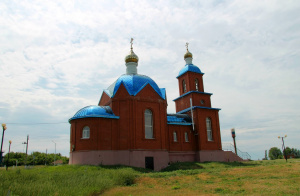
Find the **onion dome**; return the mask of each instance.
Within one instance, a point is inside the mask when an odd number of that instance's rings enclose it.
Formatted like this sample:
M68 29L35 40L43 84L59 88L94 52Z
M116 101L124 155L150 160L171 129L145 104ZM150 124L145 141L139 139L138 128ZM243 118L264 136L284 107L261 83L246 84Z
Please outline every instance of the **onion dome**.
M125 57L125 61L126 63L133 62L138 63L139 58L138 57L133 51L133 46L132 48L133 42L133 38L131 38L131 43L130 41L131 45L131 50L129 54Z
M189 52L188 47L189 43L186 43L186 47L187 51L184 56L184 59L188 58L192 58L193 56L191 52Z
M192 58L193 56L191 52L189 52L188 48L187 51L184 56L184 59L188 58Z
M125 61L126 63L133 62L138 63L139 58L138 57L133 51L131 47L131 50L129 54L125 57Z

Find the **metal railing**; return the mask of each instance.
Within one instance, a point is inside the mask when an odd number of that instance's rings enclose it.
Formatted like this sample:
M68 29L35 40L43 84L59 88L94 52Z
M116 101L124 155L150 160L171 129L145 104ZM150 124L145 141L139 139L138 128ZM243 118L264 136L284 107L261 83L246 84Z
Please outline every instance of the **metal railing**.
M234 145L233 145L230 143L222 143L222 150L225 151L233 151L231 152L235 153ZM240 151L237 147L237 155L244 160L251 160L251 156L246 152L244 152Z

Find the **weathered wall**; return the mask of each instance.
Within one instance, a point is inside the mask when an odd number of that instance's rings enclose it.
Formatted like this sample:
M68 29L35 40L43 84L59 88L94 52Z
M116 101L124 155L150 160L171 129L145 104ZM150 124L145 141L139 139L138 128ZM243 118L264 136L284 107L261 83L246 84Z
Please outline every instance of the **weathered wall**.
M131 166L136 167L145 167L145 157L153 157L154 161L154 170L158 171L168 166L169 160L168 151L142 150L138 151L126 150L115 150L99 151L93 150L95 151L78 151L70 153L70 157L69 164L74 164L97 165L118 165L118 164Z

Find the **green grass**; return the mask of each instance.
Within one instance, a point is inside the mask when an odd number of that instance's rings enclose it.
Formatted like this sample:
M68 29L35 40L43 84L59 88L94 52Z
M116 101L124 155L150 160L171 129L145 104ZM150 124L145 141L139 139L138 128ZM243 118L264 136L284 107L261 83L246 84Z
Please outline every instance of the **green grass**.
M83 166L66 165L62 166L35 167L30 169L24 169L24 167L20 167L16 169L10 168L7 172L3 169L0 170L0 195L6 195L9 190L14 195L80 195L99 194L106 190L115 186L125 186L132 185L138 174L139 173L132 168L126 167L120 167L108 168L97 166Z
M7 171L3 168L0 169L0 195L7 195L8 191L12 195L77 195L137 195L197 195L201 194L216 195L300 195L300 159L290 159L287 164L284 160L238 162L228 163L211 162L203 163L177 163L173 164L159 172L155 172L145 169L122 166L77 166L73 165L53 166L38 166L28 169L23 169L25 167L11 168Z

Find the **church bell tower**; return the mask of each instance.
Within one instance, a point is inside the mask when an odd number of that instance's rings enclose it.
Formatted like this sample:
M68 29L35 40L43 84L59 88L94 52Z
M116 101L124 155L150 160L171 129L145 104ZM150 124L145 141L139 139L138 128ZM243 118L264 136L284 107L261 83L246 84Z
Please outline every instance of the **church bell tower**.
M211 101L210 97L212 94L204 91L203 78L204 73L196 66L192 63L193 57L192 53L188 50L188 43L186 43L186 52L184 58L186 65L182 68L177 77L178 81L179 89L179 98L174 99L176 107L176 113L181 114L188 114L192 117L193 115L194 129L194 134L198 141L198 150L221 150L221 138L220 131L219 118L218 113L220 109L211 107ZM191 116L191 110L194 113Z

